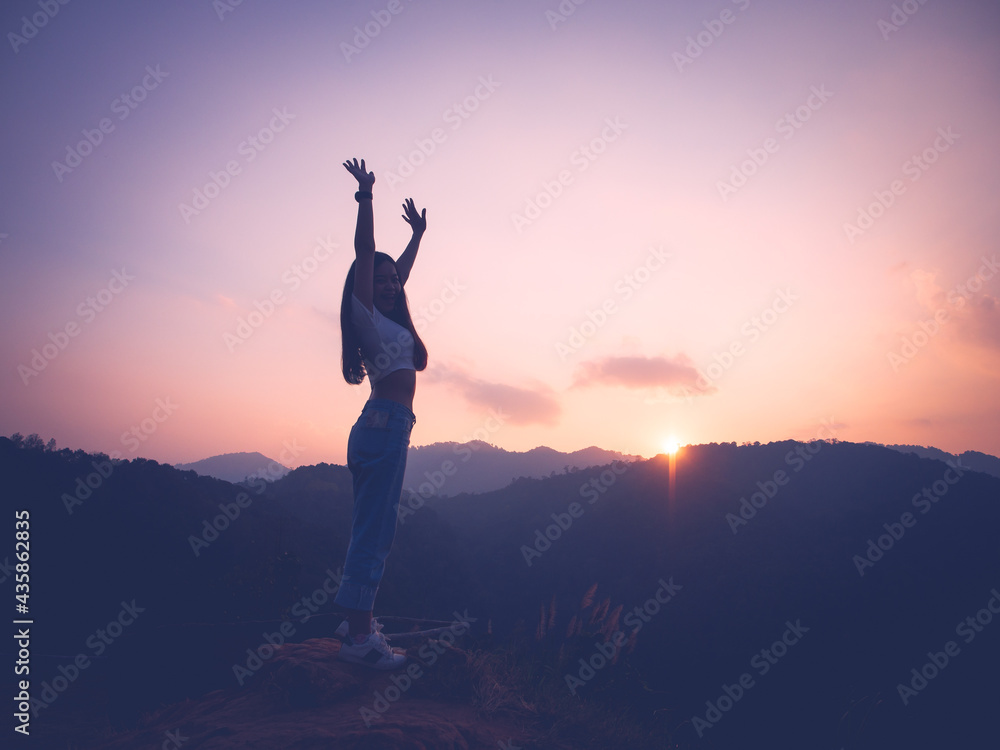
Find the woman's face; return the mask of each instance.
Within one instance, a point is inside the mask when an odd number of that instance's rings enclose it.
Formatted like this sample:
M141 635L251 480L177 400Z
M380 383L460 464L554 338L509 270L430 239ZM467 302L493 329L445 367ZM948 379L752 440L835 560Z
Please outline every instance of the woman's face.
M374 269L374 283L373 304L382 314L387 314L394 309L397 297L401 292L401 286L395 266L391 261L384 261Z

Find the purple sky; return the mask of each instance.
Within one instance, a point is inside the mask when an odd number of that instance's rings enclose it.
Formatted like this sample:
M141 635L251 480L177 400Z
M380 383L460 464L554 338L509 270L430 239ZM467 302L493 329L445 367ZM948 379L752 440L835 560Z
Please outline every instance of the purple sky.
M418 377L412 444L480 438L509 449L603 447L649 456L666 444L827 437L1000 453L1000 267L998 257L1000 6L985 2L599 2L320 2L52 3L13 1L0 10L4 134L0 211L3 335L0 434L36 432L60 445L182 463L225 452L259 451L276 458L286 444L303 446L287 463L344 462L348 432L370 388L346 385L340 374L339 301L352 256L356 185L340 163L362 156L375 174L375 229L379 249L397 256L410 237L400 206L407 196L427 211L428 229L406 291L431 363Z

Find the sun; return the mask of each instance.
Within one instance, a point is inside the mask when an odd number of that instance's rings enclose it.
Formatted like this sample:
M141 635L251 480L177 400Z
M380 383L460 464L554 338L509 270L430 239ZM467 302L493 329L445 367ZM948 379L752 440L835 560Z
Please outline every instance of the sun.
M664 452L670 455L676 454L680 448L680 443L675 437L671 436L663 443Z

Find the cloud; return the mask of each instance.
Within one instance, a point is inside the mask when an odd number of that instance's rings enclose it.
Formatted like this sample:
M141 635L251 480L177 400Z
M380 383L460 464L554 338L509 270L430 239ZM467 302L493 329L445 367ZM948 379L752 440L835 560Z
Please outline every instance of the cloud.
M917 269L910 274L915 288L917 301L924 310L928 319L943 310L947 316L941 326L942 331L952 332L953 337L981 347L1000 351L1000 298L993 296L987 289L996 277L997 260L995 254L991 261L983 258L984 263L975 274L946 290L939 282L940 272Z
M583 362L578 366L572 388L596 385L614 385L637 389L646 388L664 388L677 395L707 394L718 390L711 386L704 388L699 384L699 374L690 358L683 354L679 354L675 357L615 356Z
M989 348L1000 350L1000 299L984 294L977 299L971 300L967 311L965 324L961 331L964 336L976 343Z
M425 382L443 383L452 387L470 404L489 409L496 409L502 412L511 424L520 425L538 424L548 426L557 426L561 412L561 408L555 395L548 387L541 385L534 389L518 387L500 383L494 383L478 379L458 370L444 366L438 366L424 374Z

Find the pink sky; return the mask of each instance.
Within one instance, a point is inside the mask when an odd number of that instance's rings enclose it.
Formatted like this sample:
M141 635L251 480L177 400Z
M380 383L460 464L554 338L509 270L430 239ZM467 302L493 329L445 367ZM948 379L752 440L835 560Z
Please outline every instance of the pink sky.
M999 172L998 9L989 3L927 1L892 31L892 3L800 4L749 1L684 4L584 2L560 21L557 3L264 4L247 0L220 19L211 4L151 9L119 3L65 6L24 44L10 41L37 6L25 2L3 10L4 175L0 233L3 329L1 434L36 432L65 446L180 463L228 452L257 451L276 458L288 442L304 447L288 464L344 463L348 432L370 390L340 376L339 300L352 255L356 185L340 163L362 156L374 173L377 248L398 257L410 236L400 206L406 196L427 210L428 229L406 290L431 362L417 380L413 445L478 437L513 451L544 445L567 451L594 445L650 457L672 436L683 443L825 438L824 423L842 440L911 443L1000 454L1000 267L996 202ZM238 325L274 293L280 301L243 342L232 344ZM100 143L71 170L54 167L87 134ZM391 18L363 49L343 51L361 26ZM221 188L195 212L185 208L214 175ZM53 340L42 370L31 362Z

